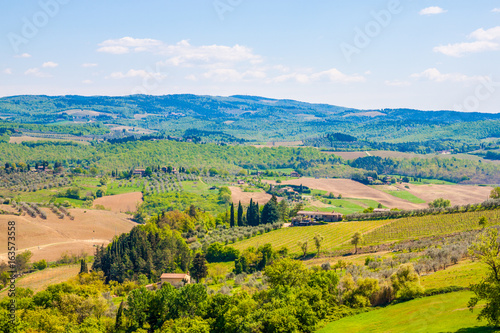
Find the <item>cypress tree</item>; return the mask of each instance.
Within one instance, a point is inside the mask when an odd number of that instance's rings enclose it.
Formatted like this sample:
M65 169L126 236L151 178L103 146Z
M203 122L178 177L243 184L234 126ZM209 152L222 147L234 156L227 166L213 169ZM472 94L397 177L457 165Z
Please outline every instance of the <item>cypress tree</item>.
M255 226L254 222L255 222L254 216L254 212L253 205L254 207L253 200L252 198L249 205L249 206L247 210L247 222L249 226Z
M237 216L237 220L238 226L243 226L243 208L241 204L241 201L239 201Z
M88 269L86 264L85 259L81 259L81 266L80 273L78 274L87 273L88 273Z
M263 224L267 224L274 223L278 221L280 216L278 209L277 198L273 195L271 199L268 203L266 203L263 209L261 218Z
M115 329L117 332L121 328L123 323L123 319L122 317L123 313L124 301L122 300L119 307L116 316L115 325Z
M230 227L234 227L235 226L234 211L234 205L235 204L231 203L230 214Z

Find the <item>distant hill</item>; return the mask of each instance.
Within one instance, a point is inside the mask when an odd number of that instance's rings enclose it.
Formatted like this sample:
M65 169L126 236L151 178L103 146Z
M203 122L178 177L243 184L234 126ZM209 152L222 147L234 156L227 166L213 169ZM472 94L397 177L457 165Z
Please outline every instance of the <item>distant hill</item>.
M180 94L160 96L136 95L119 97L99 96L16 96L0 98L0 116L8 121L45 124L82 121L89 122L97 121L130 126L138 126L175 135L183 134L188 129L219 131L243 139L258 141L267 140L288 140L303 139L329 132L341 132L354 135L359 138L369 138L373 140L423 140L431 138L454 138L458 134L469 140L475 140L490 137L500 137L500 113L472 113L448 111L424 111L409 109L396 109L362 110L332 105L307 103L298 101L239 95L226 97ZM457 124L484 122L477 126L457 126Z

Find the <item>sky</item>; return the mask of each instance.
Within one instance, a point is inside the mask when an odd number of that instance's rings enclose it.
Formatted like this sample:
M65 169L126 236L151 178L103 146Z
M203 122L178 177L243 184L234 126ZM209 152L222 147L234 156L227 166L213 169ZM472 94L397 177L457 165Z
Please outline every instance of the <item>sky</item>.
M216 96L254 95L365 109L401 108L490 112L500 113L500 2L488 0L477 1L453 0L359 0L355 1L317 0L176 0L146 0L142 1L120 0L48 0L30 1L0 0L0 96L33 94L56 95L105 95L118 96L136 94L160 95L185 93Z

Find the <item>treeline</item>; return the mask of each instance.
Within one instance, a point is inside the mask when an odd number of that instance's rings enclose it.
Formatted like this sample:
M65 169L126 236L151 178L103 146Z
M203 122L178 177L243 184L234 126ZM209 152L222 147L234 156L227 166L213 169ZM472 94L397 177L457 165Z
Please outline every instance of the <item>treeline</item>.
M496 160L500 160L500 152L488 151L487 150L485 157L485 159Z
M469 204L461 206L441 207L431 207L423 209L407 210L395 210L370 213L360 213L348 214L343 216L343 221L355 221L372 220L393 219L409 217L414 217L437 214L447 214L465 212L488 210L492 210L500 208L500 199L489 199L479 204Z
M321 137L304 139L304 145L322 148L331 148L335 150L362 151L360 150L386 150L404 152L409 152L421 154L426 154L444 151L449 151L453 153L463 153L468 152L482 148L481 144L474 144L463 142L459 140L430 140L411 142L407 142L393 143L376 141L362 140L350 135L341 133L330 133Z

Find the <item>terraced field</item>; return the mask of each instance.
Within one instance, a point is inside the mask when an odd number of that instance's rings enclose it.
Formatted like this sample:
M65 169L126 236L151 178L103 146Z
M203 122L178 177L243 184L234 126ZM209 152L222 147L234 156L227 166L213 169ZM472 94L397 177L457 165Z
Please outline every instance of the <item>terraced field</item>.
M340 248L351 246L348 243L354 233L359 232L365 233L375 229L389 222L387 221L363 221L361 222L344 222L332 223L327 225L304 227L290 227L281 229L274 231L248 239L234 243L235 248L242 250L252 246L257 247L269 243L276 248L286 246L290 252L295 253L301 252L297 242L309 241L309 251L314 253L313 237L317 234L321 234L324 238L322 246L322 251L329 251Z

